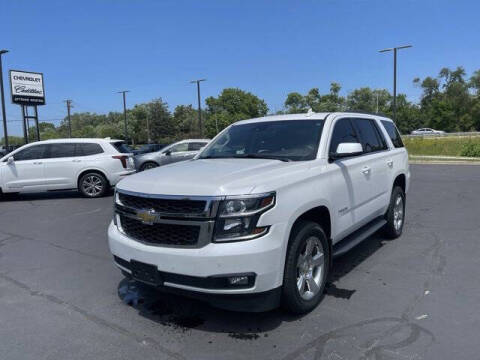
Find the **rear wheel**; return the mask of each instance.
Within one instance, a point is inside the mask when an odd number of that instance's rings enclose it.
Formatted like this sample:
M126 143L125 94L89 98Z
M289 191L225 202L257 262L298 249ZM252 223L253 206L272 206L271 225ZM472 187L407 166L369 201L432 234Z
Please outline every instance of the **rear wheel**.
M385 226L385 233L389 238L394 239L399 237L402 233L404 224L405 214L405 194L402 188L397 186L393 189L392 193L389 207L387 211L386 216L387 223Z
M144 171L150 169L158 167L159 165L155 162L149 161L151 162L147 162L141 165L140 170L140 171Z
M330 258L328 242L327 238L323 230L317 223L309 221L300 221L294 228L292 232L287 253L282 297L283 305L288 311L299 314L306 313L314 309L322 299L328 274Z
M104 195L106 191L108 186L108 182L102 174L94 172L90 172L92 173L87 173L82 176L79 181L79 190L83 196L90 198L95 198L100 197Z

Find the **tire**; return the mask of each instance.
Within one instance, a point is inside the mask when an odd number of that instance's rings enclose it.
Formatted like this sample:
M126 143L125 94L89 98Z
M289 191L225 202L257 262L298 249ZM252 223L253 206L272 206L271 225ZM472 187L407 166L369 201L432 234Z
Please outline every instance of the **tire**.
M309 221L301 221L294 226L290 237L285 266L283 287L282 288L282 305L287 311L297 314L304 314L314 309L319 303L323 297L325 286L327 280L330 264L329 243L324 231L317 223ZM307 249L313 245L311 253Z
M80 192L84 197L91 198L95 198L102 197L106 192L108 188L108 182L105 177L101 174L97 172L88 172L79 179L78 188Z
M391 196L389 207L385 216L387 223L384 228L385 235L390 239L394 239L400 237L402 233L405 220L405 194L402 188L396 185L393 190Z
M141 165L140 170L141 171L143 171L158 167L159 166L156 162L150 161L148 161Z

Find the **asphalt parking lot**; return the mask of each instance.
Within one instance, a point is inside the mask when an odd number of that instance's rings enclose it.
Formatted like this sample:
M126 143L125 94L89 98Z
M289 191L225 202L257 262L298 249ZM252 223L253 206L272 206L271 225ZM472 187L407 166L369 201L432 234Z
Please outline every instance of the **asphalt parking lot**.
M160 295L128 283L114 266L106 243L106 229L111 217L112 198L84 199L72 192L27 195L0 201L0 355L1 359L195 359L480 359L480 299L480 166L412 165L412 185L407 200L407 219L404 235L399 239L390 242L377 234L337 261L324 300L316 310L304 317L293 317L278 311L260 314L235 313L214 309L200 302Z

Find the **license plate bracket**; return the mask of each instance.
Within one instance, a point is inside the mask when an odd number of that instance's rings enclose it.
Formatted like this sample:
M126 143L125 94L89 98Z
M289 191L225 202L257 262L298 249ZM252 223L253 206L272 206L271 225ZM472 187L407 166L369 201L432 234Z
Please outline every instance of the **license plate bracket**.
M131 267L132 277L136 280L152 285L156 286L160 286L162 284L162 280L158 271L157 267L154 265L148 264L134 260L131 260L130 263Z

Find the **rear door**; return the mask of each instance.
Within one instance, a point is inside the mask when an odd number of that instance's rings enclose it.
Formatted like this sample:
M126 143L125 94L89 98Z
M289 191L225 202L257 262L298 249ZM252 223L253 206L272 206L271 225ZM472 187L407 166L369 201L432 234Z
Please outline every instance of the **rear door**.
M82 166L81 162L81 158L78 154L76 149L78 144L74 143L53 143L49 145L49 158L45 160L45 170L46 184L49 189L69 189L76 188L76 181L77 183L76 175Z
M388 150L388 146L384 137L374 119L360 118L355 118L353 123L361 140L364 153L363 158L362 174L369 184L369 188L365 190L364 195L359 195L363 199L358 203L357 216L359 220L369 220L381 214L389 200L389 186L390 182L387 170L390 155Z
M48 145L44 144L40 144L30 146L12 155L14 159L14 162L3 167L3 175L5 186L4 192L16 192L41 191L45 189L44 164L45 159L48 155Z

